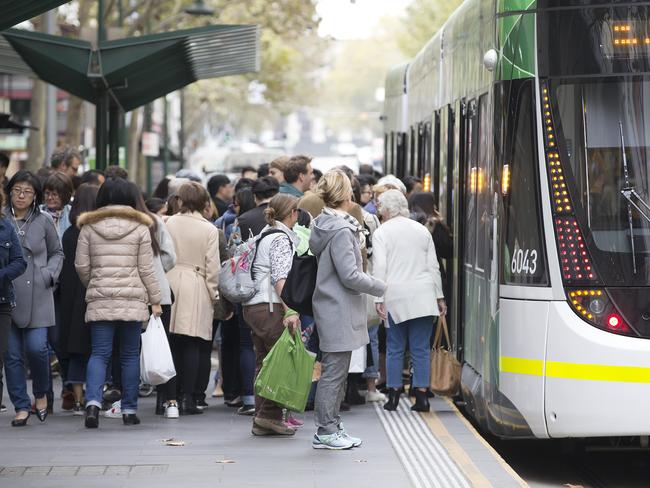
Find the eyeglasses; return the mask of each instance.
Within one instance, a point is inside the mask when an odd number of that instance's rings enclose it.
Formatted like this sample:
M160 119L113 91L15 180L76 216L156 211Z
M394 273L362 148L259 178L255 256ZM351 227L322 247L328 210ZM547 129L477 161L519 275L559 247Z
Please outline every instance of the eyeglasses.
M44 193L44 197L45 199L52 198L59 198L59 196L58 192L54 191L45 191Z
M11 194L15 196L19 196L23 195L27 197L32 197L35 193L33 190L15 187L11 189Z

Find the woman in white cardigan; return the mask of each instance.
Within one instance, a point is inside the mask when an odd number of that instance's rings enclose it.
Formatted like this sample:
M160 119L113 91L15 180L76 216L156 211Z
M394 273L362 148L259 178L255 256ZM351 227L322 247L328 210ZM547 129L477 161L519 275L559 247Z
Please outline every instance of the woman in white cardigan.
M380 195L378 210L384 222L373 235L373 275L387 284L387 289L383 297L376 300L376 306L379 316L387 322L387 375L386 382L389 389L389 400L383 407L387 410L396 410L402 385L402 369L405 349L408 342L414 371L412 385L415 389L416 401L412 411L429 411L427 391L430 380L430 343L435 317L446 314L440 271L435 248L430 232L422 225L409 218L408 202L402 193L396 190L390 190Z

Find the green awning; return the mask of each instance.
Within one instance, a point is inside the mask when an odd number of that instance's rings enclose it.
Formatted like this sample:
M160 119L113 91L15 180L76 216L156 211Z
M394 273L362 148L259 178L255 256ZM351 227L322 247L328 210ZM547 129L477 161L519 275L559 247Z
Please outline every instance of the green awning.
M41 79L92 103L96 103L98 91L107 88L112 101L127 111L134 109L200 79L204 79L259 71L259 28L255 25L215 25L205 27L111 41L102 42L96 51L89 42L15 29L7 30L2 35L25 64Z
M68 2L70 0L0 0L0 31L4 30L41 14L49 10Z

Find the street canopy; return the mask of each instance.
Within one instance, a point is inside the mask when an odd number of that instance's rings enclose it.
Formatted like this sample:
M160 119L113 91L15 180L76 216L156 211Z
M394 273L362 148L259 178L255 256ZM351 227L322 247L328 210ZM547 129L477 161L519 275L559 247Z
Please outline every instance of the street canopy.
M100 42L96 50L90 42L17 29L10 29L1 34L27 66L41 79L89 102L96 104L103 93L108 92L110 102L127 111L151 102L158 98L198 80L259 71L259 27L255 25L214 25L198 28L110 41Z
M70 0L0 0L0 31L4 30L41 14L49 10L68 2Z

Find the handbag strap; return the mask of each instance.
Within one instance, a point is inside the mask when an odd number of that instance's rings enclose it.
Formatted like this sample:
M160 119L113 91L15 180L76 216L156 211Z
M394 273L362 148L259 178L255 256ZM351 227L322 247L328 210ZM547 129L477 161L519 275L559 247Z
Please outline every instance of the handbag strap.
M451 343L446 317L442 315L438 317L438 326L436 330L434 338L433 349L437 349L442 346L442 335L444 334L448 350L451 350Z

